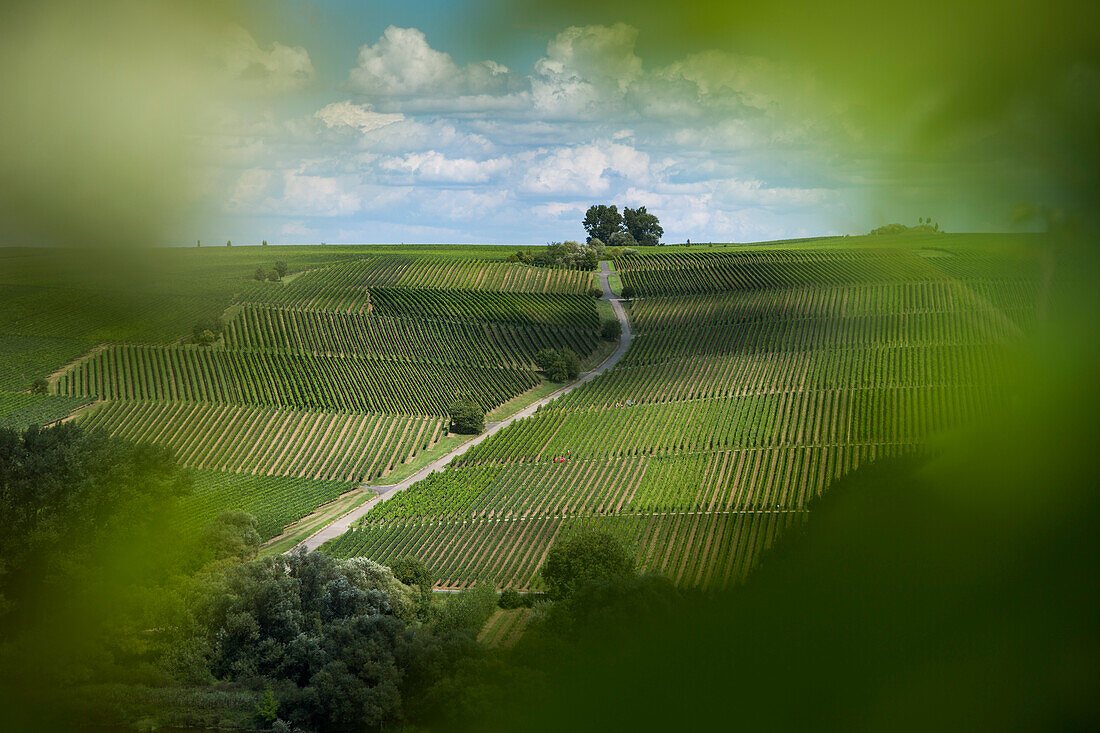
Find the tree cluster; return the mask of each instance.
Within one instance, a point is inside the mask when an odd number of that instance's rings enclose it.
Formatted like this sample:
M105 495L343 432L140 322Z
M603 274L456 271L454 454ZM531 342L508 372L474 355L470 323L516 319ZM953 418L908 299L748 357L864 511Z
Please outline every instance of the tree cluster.
M485 411L472 397L460 397L449 408L450 421L450 431L459 434L479 434L484 431Z
M195 323L192 330L193 339L195 343L208 346L213 344L223 335L224 329L224 324L219 317L204 317Z
M940 233L939 224L932 221L931 217L926 218L921 217L917 226L909 226L899 223L893 223L878 227L869 232L870 235L891 235L909 233L922 233L929 234Z
M535 266L568 269L589 270L597 270L599 260L606 254L602 243L592 240L585 244L581 244L575 241L568 241L548 243L545 249L533 253L529 250L518 250L507 258L509 262L516 262Z
M620 338L622 331L621 323L616 319L603 321L601 328L601 337L605 340L614 341Z
M202 580L190 603L194 618L188 632L177 642L164 662L179 681L198 685L222 680L265 692L258 699L256 721L268 725L276 722L319 731L375 730L427 718L440 695L432 690L445 682L460 662L480 657L476 634L496 608L497 596L491 585L482 585L433 605L430 596L431 573L415 561L400 563L400 570L419 582L419 588L400 581L391 569L364 558L337 560L323 553L297 553L235 564Z
M265 270L262 266L258 266L254 272L253 279L260 281L268 280L274 282L279 281L288 273L288 266L286 262L280 260L275 262L271 270Z
M545 372L548 379L555 382L565 382L574 380L579 376L580 368L580 362L577 354L566 346L559 350L550 348L543 349L536 353L533 361Z
M606 246L629 247L638 245L647 246L659 245L664 232L657 217L647 211L645 205L634 209L627 207L620 213L615 205L600 205L592 205L586 212L583 222L584 227L588 235L587 239L588 243L597 242Z

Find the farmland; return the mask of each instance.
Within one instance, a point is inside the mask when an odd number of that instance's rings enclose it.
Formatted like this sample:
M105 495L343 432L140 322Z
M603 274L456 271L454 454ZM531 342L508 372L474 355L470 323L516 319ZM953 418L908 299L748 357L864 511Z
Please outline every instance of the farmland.
M354 529L325 547L339 556L366 555L382 561L411 553L437 570L440 588L461 588L482 580L519 589L541 589L537 568L552 542L585 527L601 528L623 539L641 568L659 572L684 585L718 589L740 580L782 531L799 520L836 478L874 459L930 450L929 439L984 414L1001 398L999 384L1014 355L1014 342L1035 318L1037 290L1029 257L1000 257L964 238L936 237L933 257L926 241L886 247L847 243L698 252L646 252L617 258L621 279L639 295L629 306L635 334L631 347L615 368L465 452L445 471L373 507Z
M0 422L17 427L58 420L89 404L76 417L84 425L129 439L166 445L195 475L193 494L184 500L186 524L197 527L228 508L256 513L265 539L322 504L365 482L383 480L390 472L432 453L447 434L447 408L459 394L472 397L490 411L542 384L532 358L539 349L569 347L583 357L598 350L599 316L590 291L594 283L591 272L537 268L505 262L507 251L484 247L321 247L167 249L127 253L117 278L103 275L111 265L92 252L11 249L0 252L6 264L0 321ZM192 343L191 328L203 319L220 318L223 331L211 346ZM270 267L275 258L287 262L289 274L281 281L257 281L253 271ZM50 395L31 395L23 391L40 378L48 378Z

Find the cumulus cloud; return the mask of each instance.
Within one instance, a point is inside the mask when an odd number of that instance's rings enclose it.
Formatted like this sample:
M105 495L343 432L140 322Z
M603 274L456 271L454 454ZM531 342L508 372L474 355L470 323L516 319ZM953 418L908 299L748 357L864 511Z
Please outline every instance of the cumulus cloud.
M506 66L491 60L474 62L460 68L449 54L431 48L424 33L414 28L400 28L390 25L377 42L360 48L357 64L349 73L349 84L352 89L370 97L387 98L402 98L424 109L447 99L460 108L479 109L514 106L517 102L506 98L509 93L518 91L519 80Z
M217 53L228 79L252 90L269 93L286 93L302 89L314 78L315 72L308 52L300 46L288 46L275 42L263 49L248 31L239 26L232 26L226 32L227 36L217 44Z
M606 192L612 187L608 175L618 176L629 180L642 181L648 180L650 173L649 155L632 147L615 143L605 143L563 147L550 151L542 156L529 167L523 181L523 189L529 192L557 195L569 194L580 195L598 195Z
M642 61L634 52L637 35L635 28L619 23L612 26L571 27L562 32L548 44L546 54L536 62L531 82L534 108L542 114L554 117L574 117L587 118L605 116L619 105L629 89L642 75Z
M271 214L301 217L305 216L322 217L349 216L361 209L361 199L354 189L354 182L337 177L302 174L298 171L288 170L282 171L258 169L249 169L241 174L226 207L229 212L245 214Z

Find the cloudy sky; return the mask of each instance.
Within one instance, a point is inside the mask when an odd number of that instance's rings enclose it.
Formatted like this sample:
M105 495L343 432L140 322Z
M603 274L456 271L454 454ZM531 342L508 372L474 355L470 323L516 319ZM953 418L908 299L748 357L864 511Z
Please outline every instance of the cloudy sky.
M645 205L663 221L666 241L747 241L864 231L883 217L864 202L869 170L834 160L836 136L850 134L836 102L826 99L811 71L778 65L763 56L698 46L647 54L641 29L628 23L544 24L516 31L508 44L471 42L456 6L421 4L416 10L374 3L369 11L337 3L293 11L300 14L266 29L235 26L218 48L226 73L236 81L237 101L207 110L200 138L206 161L202 174L205 217L191 239L288 242L541 242L583 236L580 220L589 204Z
M190 0L23 1L0 4L0 96L6 101L0 119L0 242L100 244L194 243L437 242L537 243L582 237L581 216L591 203L644 206L661 218L666 242L749 241L865 231L882 224L931 216L949 231L1005 230L1015 205L1060 206L1097 180L1095 120L1100 78L1095 39L1075 0L1047 0L1038 15L1032 0L999 0L993 24L988 0L936 0L896 6L868 0L837 4L792 0L669 3L665 0L243 0L199 4Z

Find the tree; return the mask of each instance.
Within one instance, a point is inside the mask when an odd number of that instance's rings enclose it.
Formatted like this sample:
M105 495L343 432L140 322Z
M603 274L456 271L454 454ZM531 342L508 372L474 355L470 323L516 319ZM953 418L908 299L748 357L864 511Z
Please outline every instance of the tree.
M651 246L658 245L663 234L663 230L656 216L647 212L645 205L636 209L624 208L623 217L625 228L638 244Z
M500 608L507 610L519 608L525 605L524 598L515 589L509 588L502 592L498 601Z
M48 393L49 387L48 381L43 378L34 379L31 389L32 394L44 395Z
M434 574L422 560L410 556L406 556L389 563L395 578L406 585L413 586L419 591L420 597L418 612L422 620L426 619L431 606L432 590L435 578Z
M543 349L536 353L534 360L539 367L544 370L548 379L555 382L573 381L579 374L579 359L574 351L566 347L560 350L549 348Z
M632 247L637 245L638 243L629 232L621 231L617 231L611 235L608 241L609 245L617 247Z
M262 281L266 279L267 276L265 271L262 266L258 266L254 273L254 279L258 281Z
M615 205L608 206L600 204L591 206L587 211L583 223L585 229L588 234L588 242L597 239L610 244L610 237L616 232L620 231L623 225L623 218Z
M603 297L603 292L602 287L594 286L590 289L589 293L592 298L598 299Z
M278 273L280 278L285 277L288 271L288 266L286 262L279 260L274 263L274 270Z
M604 532L584 532L561 542L555 543L547 555L540 572L547 585L550 598L557 600L565 597L587 582L617 580L632 576L635 572L633 561L622 544L613 536Z
M610 341L617 340L621 335L622 329L621 324L617 319L604 321L601 327L601 335L603 339Z
M227 240L226 246L229 247L233 246L232 245L231 240Z
M479 434L484 431L484 424L485 412L472 398L458 398L451 406L449 410L451 421L450 432L462 434Z
M635 290L633 286L629 285L624 285L621 290L622 298L629 300L635 297Z
M268 244L267 240L262 240L262 246L267 246Z
M280 276L279 272L273 269L267 273L267 279L272 282L276 282L281 280L281 276Z
M203 333L208 331L214 336L207 343L211 343L224 332L224 324L220 318L208 317L204 317L197 322L193 327L193 332L194 340L198 343L203 343Z
M196 342L201 345L208 346L212 345L216 340L216 335L211 330L207 329L199 333L196 337Z

